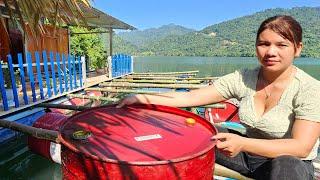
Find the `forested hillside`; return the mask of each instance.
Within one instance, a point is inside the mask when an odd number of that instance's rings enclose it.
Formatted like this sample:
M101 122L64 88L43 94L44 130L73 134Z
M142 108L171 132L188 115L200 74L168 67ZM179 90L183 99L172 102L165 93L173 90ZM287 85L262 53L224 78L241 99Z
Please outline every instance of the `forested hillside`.
M320 57L320 8L299 7L301 8L283 9L271 9L260 12L209 26L200 31L196 31L178 26L172 24L158 28L149 29L144 31L137 31L122 33L115 36L114 42L115 46L114 48L115 52L120 52L129 53L133 55L153 55L176 56L255 56L254 44L258 27L263 20L274 15L284 14L294 16L301 24L304 31L304 48L302 56L307 57Z

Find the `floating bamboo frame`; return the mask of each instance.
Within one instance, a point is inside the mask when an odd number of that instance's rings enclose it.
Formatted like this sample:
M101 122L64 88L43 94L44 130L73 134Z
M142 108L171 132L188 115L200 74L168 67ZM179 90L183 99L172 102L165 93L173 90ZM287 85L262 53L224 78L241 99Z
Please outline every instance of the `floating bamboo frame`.
M163 84L200 84L201 82L200 80L184 81L167 80L141 80L125 79L115 79L111 82L122 82L139 83L146 83Z
M35 106L39 107L50 108L66 109L78 111L82 111L90 108L91 107L82 106L68 105L58 104L42 103Z
M117 89L101 88L86 88L85 91L99 91L103 92L118 93L128 93L143 94L157 94L162 93L161 91L155 92L157 91L144 91L138 90L122 89Z
M156 75L160 74L159 75L178 74L182 75L187 74L195 74L199 72L199 70L194 70L196 71L189 71L173 72L155 72L139 73L133 73L133 75Z
M143 83L136 83L118 82L103 82L105 83L100 83L99 86L104 87L119 87L136 88L166 88L177 89L181 88L190 89L197 89L203 87L207 86L206 85L194 84L161 84Z
M119 101L119 99L117 98L113 98L98 96L92 96L84 95L74 94L71 94L67 95L67 97L78 98L84 99L97 100L105 101L114 102Z
M216 80L220 77L204 77L200 78L202 77L196 78L198 77L184 78L172 76L166 76L168 77L159 76L152 77L148 76L137 76L127 75L129 76L125 76L124 78L129 79L152 79L159 80L157 79L166 80L200 80L205 81L212 80Z

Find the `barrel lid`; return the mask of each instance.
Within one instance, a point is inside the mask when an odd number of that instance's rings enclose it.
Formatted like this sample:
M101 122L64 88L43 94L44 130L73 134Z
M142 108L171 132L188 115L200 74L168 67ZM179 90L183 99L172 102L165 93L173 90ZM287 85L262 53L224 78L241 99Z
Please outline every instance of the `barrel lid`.
M216 130L209 122L197 115L177 108L157 105L133 105L122 108L117 108L114 106L107 106L89 109L70 117L64 124L61 129L60 139L64 145L75 152L83 154L88 157L99 160L110 162L124 162L132 164L141 164L148 163L161 164L165 163L186 160L204 154L213 148L216 143L210 140L211 136L216 134Z

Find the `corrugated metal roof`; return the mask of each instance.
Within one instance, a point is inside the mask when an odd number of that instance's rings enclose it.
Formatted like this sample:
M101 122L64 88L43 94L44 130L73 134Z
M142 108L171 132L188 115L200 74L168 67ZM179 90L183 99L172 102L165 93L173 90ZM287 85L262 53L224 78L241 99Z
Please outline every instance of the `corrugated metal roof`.
M103 12L93 7L89 7L82 5L80 5L81 8L83 12L85 18L87 22L88 26L98 27L107 28L118 29L131 30L135 30L136 28L130 25Z

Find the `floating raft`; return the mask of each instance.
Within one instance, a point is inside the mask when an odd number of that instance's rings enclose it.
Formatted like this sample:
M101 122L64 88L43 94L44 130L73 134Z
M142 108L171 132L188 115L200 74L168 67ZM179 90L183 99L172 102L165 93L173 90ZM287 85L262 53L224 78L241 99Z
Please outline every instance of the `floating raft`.
M175 72L159 73L155 72L141 73L134 73L117 78L96 83L94 86L86 87L80 91L76 91L65 95L58 101L51 101L40 103L36 106L44 108L48 111L69 116L81 111L85 111L93 107L101 106L109 104L114 104L128 94L155 94L167 91L187 91L207 86L218 78L216 77L196 77L198 71L188 71L186 72ZM229 118L230 116L233 121L238 121L237 113L234 105L229 102L225 102L201 107L188 107L193 112L200 112L196 109L206 109L198 114L204 116L209 121L213 121L227 127L234 128L241 131L241 127L223 122ZM215 172L217 179L225 179L224 177L239 179L249 179L236 172L215 164ZM47 141L44 149L34 149L32 150L40 154L45 152L44 156L53 161L61 162L61 158L50 155L51 142ZM34 126L46 129L56 130L55 127L45 125L38 122ZM319 176L319 159L314 162L317 171L316 175ZM56 153L61 151L56 149ZM62 118L64 122L66 118ZM58 120L56 123L59 124Z

